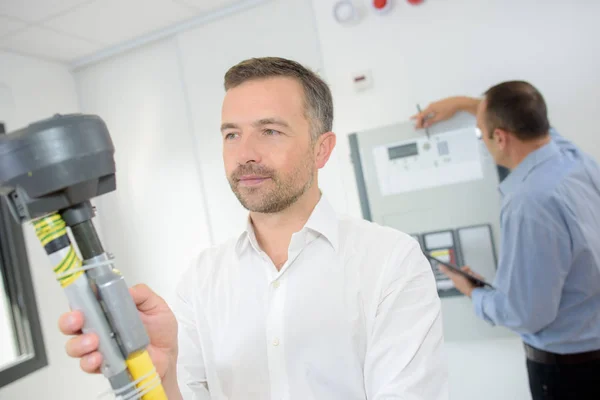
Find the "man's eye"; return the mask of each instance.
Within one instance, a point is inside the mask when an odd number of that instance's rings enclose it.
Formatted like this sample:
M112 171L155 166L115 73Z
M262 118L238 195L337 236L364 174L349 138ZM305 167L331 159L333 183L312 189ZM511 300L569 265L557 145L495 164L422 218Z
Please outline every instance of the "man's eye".
M229 140L233 139L237 137L237 134L235 133L229 133L225 135L225 140Z
M263 132L267 135L270 136L279 135L280 133L281 132L271 129L267 129Z

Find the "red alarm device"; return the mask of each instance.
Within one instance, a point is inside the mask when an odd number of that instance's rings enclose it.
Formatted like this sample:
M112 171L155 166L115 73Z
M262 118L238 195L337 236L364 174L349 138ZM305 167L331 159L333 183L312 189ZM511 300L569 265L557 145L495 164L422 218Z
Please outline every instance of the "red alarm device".
M372 6L377 12L384 13L390 10L392 4L392 0L373 0L372 5Z

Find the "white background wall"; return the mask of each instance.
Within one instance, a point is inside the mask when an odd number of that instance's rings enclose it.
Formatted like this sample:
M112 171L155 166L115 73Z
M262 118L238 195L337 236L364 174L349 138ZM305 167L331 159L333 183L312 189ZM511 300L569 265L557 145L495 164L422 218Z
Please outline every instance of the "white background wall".
M78 361L69 358L63 349L67 338L58 331L57 322L60 315L69 309L66 298L52 271L52 267L30 224L25 224L24 228L36 297L49 365L38 371L1 389L0 400L31 400L44 398L59 399L90 399L90 393L99 393L105 390L104 381L95 376L90 376L80 372ZM16 130L36 120L48 118L57 113L65 113L77 112L79 108L77 99L75 81L65 66L11 54L0 52L0 84L9 89L12 97L12 107L7 107L8 113L4 114L5 110L0 110L0 118L6 122L8 131ZM65 386L64 381L68 380L69 384Z
M371 2L367 0L353 0L367 15L359 24L349 27L336 24L331 17L334 0L313 0L326 77L333 90L336 111L335 130L340 135L406 120L415 113L417 102L424 108L428 103L443 97L463 94L477 97L489 87L504 80L525 79L537 86L544 95L549 106L551 121L561 132L598 158L600 153L597 125L594 118L600 108L597 92L600 87L600 54L596 38L600 37L600 26L596 23L600 11L600 3L595 1L568 2L557 0L540 1L528 0L498 0L486 2L467 0L427 0L420 6L411 6L405 1L395 1L395 7L387 15L379 15L366 8ZM347 140L340 139L341 166L351 213L359 214L359 202L348 158ZM374 84L373 89L359 94L353 91L352 78L356 71L371 70Z
M321 186L339 211L361 216L346 137L347 133L404 120L415 111L416 101L424 105L440 97L456 94L478 95L491 85L505 79L527 79L541 88L549 104L553 123L565 134L600 159L593 117L600 108L595 94L600 86L597 45L600 29L592 19L600 13L598 2L541 2L509 0L485 3L462 0L427 0L422 7L411 7L399 0L397 8L384 18L372 14L352 28L337 26L331 19L332 0L274 0L246 12L216 21L166 40L74 72L82 111L100 114L109 126L117 149L118 191L97 201L105 246L116 255L118 264L130 284L144 281L170 301L178 275L202 248L238 233L246 216L227 185L222 166L219 129L223 75L228 67L246 57L270 55L291 57L319 71L332 86L335 103L335 129L338 134L338 149L321 175ZM479 399L484 392L486 399L529 399L522 351L517 340L448 345L452 398ZM43 269L43 278L36 276L37 295L42 305L43 321L52 367L0 391L0 399L48 397L66 399L91 398L103 388L102 382L75 371L77 364L63 355L64 338L55 329L57 317L66 305L48 270ZM10 82L15 91L16 124L23 124L45 113L77 108L74 84L66 69L14 58L11 65L0 59L0 79ZM350 86L353 72L371 69L375 85L371 91L355 94ZM67 394L56 378L60 372L76 378L77 386ZM31 248L34 265L46 262L36 242ZM40 380L43 374L57 383L48 388ZM47 85L43 95L53 95L51 101L39 95L41 84Z
M101 222L106 250L115 255L117 264L129 284L144 282L171 302L178 276L189 266L193 256L210 244L210 232L200 183L201 179L179 65L175 40L167 40L87 68L76 73L82 112L100 115L106 122L116 149L117 190L97 200L98 218Z

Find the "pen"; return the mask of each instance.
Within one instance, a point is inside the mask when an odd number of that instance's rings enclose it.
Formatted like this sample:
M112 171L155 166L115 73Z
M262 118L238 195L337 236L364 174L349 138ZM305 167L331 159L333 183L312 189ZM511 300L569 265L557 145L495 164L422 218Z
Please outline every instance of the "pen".
M430 137L430 136L428 128L425 128L425 130L428 140ZM417 105L417 109L420 114L422 111L418 103ZM427 118L425 117L424 117L423 120L424 123Z

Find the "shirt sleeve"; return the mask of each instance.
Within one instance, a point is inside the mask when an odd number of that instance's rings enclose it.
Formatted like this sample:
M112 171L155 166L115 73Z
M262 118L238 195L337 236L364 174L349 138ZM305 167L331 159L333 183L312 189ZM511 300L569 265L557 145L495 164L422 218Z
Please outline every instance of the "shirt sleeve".
M383 280L381 295L368 345L365 361L365 384L368 400L390 400L394 399L413 400L448 400L447 368L445 356L443 352L443 332L441 314L441 305L431 267L423 255L416 241L411 242L409 252L405 238L390 257Z
M210 395L208 389L205 365L203 359L203 353L196 325L196 320L194 302L194 286L195 280L194 267L184 274L178 285L176 298L173 310L178 323L178 343L179 351L177 363L178 384L184 400L210 400Z
M558 312L564 282L569 269L571 256L571 242L566 226L560 222L558 211L547 205L537 204L528 207L524 206L505 215L502 227L502 253L497 271L494 290L477 288L473 291L472 296L475 313L481 318L494 325L504 326L522 334L532 334L541 330L554 320Z

